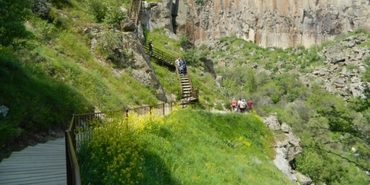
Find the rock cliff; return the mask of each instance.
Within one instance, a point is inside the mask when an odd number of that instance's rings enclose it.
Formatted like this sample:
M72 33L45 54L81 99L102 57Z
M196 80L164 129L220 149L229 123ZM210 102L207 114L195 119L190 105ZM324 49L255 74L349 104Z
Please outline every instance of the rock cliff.
M319 44L326 40L331 39L340 34L349 32L359 28L370 29L370 0L364 0L276 0L205 0L201 1L187 0L180 1L176 0L170 10L172 12L172 18L176 18L176 29L185 31L195 44L199 44L209 39L235 35L236 36L255 43L263 47L272 47L309 46L315 44Z

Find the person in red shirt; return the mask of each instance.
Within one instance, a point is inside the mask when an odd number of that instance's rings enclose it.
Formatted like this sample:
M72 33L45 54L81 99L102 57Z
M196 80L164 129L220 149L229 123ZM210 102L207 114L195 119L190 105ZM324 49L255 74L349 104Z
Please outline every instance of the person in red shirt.
M236 107L237 102L236 101L234 97L231 102L231 105L232 111L236 111L237 110Z
M252 109L253 102L250 100L247 101L247 107L249 113Z

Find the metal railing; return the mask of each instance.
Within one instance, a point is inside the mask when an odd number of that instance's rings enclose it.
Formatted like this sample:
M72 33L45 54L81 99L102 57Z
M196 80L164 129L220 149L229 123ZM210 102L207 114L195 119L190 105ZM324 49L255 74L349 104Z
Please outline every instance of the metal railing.
M152 52L149 52L149 47L147 43L145 43L144 42L143 47L148 54L149 56L154 58L158 61L160 65L165 66L172 70L175 70L175 61L178 57L171 55L167 54L164 52L154 47L152 47Z
M123 118L128 117L130 113L135 113L139 115L152 114L160 115L164 115L168 114L172 111L174 103L163 103L153 106L145 106L132 108L128 108L120 111L102 112L95 113L73 114L71 122L69 128L65 131L65 135L66 159L67 185L80 185L81 183L80 168L77 157L77 152L84 142L89 142L91 135L91 128L94 123L103 123L103 121L115 118L118 116Z
M199 99L199 91L198 89L193 87L191 80L188 73L185 73L185 75L188 80L189 84L191 88L191 97L195 99L197 102ZM175 66L176 72L178 76L180 85L181 86L181 90L182 91L181 93L183 97L183 88L182 81L180 77L179 69L178 68L176 64Z

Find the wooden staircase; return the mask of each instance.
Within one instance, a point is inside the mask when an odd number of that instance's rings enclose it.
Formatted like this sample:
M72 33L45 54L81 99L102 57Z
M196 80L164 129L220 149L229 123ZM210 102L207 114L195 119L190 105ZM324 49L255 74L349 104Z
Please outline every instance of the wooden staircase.
M193 88L190 78L188 74L179 74L178 71L177 66L174 64L177 57L170 55L169 55L158 49L153 47L153 51L152 54L149 54L149 48L147 44L144 44L143 47L147 53L149 57L155 58L158 63L158 64L168 68L170 70L175 71L178 75L181 88L181 94L182 96L180 102L182 104L186 104L193 103L198 101L198 90Z
M197 96L198 92L197 91L193 89L189 76L186 73L185 75L181 74L178 73L178 77L179 76L182 93L182 98L180 102L182 103L180 104L186 104L198 101L198 97Z
M160 65L168 68L169 70L176 71L178 75L182 92L182 97L180 102L182 105L190 103L197 102L198 100L198 91L197 89L193 89L190 78L189 78L188 74L184 75L179 74L177 68L178 67L174 64L176 59L179 57L171 55L170 55L154 47L152 47L152 51L153 52L149 53L149 47L147 43L144 43L143 46L144 50L145 50L149 57L156 59L156 60ZM142 4L142 0L131 0L130 7L130 9L128 13L128 17L129 17L134 21L135 25L138 25L138 22L140 14ZM173 16L177 16L177 8L174 15L174 13L173 12Z

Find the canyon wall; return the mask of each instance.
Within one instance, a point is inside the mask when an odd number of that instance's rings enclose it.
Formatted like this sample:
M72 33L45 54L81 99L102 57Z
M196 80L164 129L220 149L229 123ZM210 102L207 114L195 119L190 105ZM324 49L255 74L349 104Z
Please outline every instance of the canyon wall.
M214 38L219 38L225 36L235 36L255 43L263 47L278 47L303 46L307 47L315 44L319 44L326 40L331 39L340 34L354 31L359 28L364 28L370 30L370 0L203 0L203 4L197 4L195 0L173 0L173 7L176 11L172 18L176 18L176 30L185 32L190 40L196 44L200 44L204 41Z

